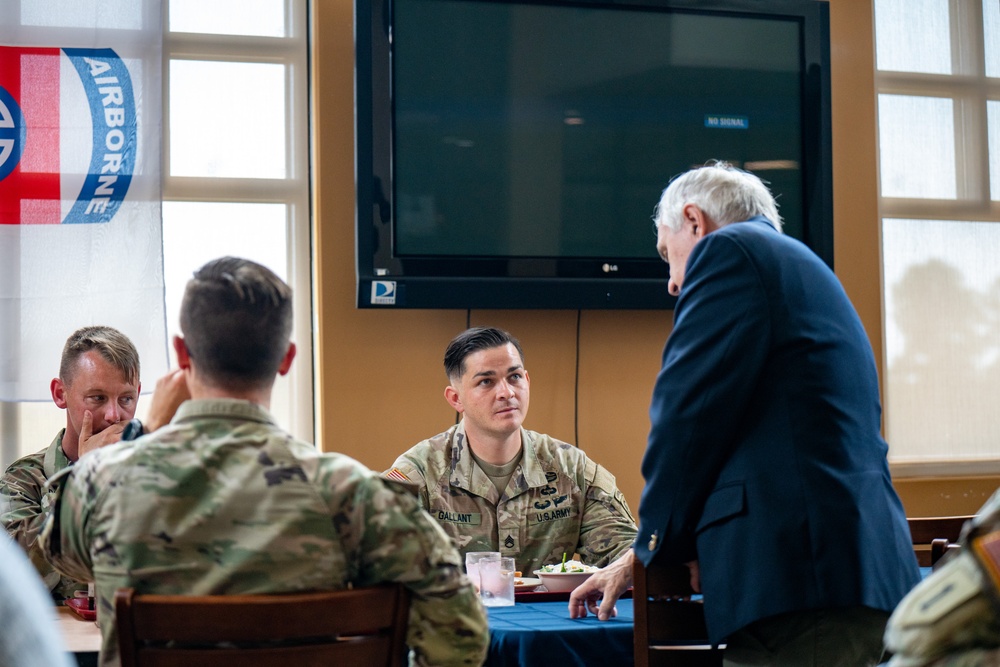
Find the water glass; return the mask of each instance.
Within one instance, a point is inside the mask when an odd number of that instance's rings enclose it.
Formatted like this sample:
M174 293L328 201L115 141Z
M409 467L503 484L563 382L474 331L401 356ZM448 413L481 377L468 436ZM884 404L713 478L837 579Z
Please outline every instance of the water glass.
M495 552L482 551L480 552L467 552L465 558L467 575L475 588L477 594L480 590L480 578L479 561L487 557L493 557L500 558L500 552Z
M478 561L478 565L481 582L480 597L484 606L490 607L511 606L515 604L514 593L515 565L512 557L489 556Z

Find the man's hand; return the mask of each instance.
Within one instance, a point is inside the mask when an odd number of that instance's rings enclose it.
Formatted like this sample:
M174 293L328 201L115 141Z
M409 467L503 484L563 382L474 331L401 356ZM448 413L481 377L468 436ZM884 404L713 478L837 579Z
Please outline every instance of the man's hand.
M157 381L149 412L143 426L144 433L150 433L169 423L181 403L191 398L190 392L186 382L186 376L184 370L178 369L169 372Z
M97 434L93 434L93 415L91 411L85 409L81 426L77 452L79 458L91 451L120 440L127 422L120 422L112 424Z
M619 598L632 584L632 572L634 557L634 552L630 549L620 556L616 561L595 573L571 593L569 604L570 618L581 618L587 616L588 610L602 620L607 620L617 614L615 604Z

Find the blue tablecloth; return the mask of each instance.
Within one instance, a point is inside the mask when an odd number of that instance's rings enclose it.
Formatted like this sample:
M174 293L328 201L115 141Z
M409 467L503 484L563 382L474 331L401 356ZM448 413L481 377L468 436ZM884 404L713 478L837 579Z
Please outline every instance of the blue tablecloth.
M486 665L492 667L518 666L523 667L552 667L556 665L591 665L633 667L633 604L631 599L624 599L617 602L618 614L616 618L601 622L591 615L583 619L569 619L567 602L518 603L511 607L489 608L490 648Z
M633 599L622 599L617 602L618 617L605 622L598 621L593 615L583 619L569 619L567 601L551 602L518 603L511 607L489 608L490 646L487 667L552 667L556 665L592 665L633 667ZM921 568L921 577L927 577L932 568Z

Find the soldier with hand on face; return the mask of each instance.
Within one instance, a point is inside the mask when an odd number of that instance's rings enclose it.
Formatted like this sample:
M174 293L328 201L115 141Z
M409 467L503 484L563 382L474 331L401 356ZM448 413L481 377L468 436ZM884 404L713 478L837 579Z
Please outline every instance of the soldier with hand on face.
M49 478L71 465L88 452L119 441L127 425L134 420L133 429L154 430L169 420L178 406L188 395L183 375L175 372L160 380L158 399L152 406L144 426L134 419L140 390L140 364L138 352L129 338L116 329L106 326L89 326L77 330L67 339L62 352L58 376L49 383L53 402L66 412L66 425L47 448L19 459L10 465L0 480L0 522L10 535L24 550L57 601L73 596L77 590L86 590L86 584L61 575L45 560L37 539L50 501L44 487Z

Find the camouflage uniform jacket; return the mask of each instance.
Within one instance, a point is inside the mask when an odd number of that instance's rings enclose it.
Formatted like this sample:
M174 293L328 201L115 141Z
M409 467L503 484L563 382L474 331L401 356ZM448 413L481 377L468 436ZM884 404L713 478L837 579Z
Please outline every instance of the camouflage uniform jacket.
M1000 649L994 648L992 649L972 649L953 655L945 657L931 663L926 663L928 667L1000 667Z
M1000 555L995 548L1000 542L1000 490L996 490L974 517L963 525L959 540L960 550L948 551L932 572L914 587L897 606L889 620L884 634L885 646L893 655L888 667L1000 667Z
M60 575L44 557L38 539L51 498L44 490L47 480L59 471L72 465L62 450L61 443L66 429L62 429L47 448L14 461L7 469L0 481L0 521L7 532L23 549L55 599L60 602L67 597L72 597L77 590L86 590L86 585L71 578Z
M489 642L485 613L462 569L458 553L408 490L385 481L349 456L322 452L282 431L264 408L239 399L188 400L181 405L171 424L145 437L96 450L50 482L56 495L41 538L45 552L61 572L96 582L99 621L102 631L101 665L118 665L113 596L117 588L132 587L141 593L182 594L247 594L340 589L400 581L412 592L408 640L414 665L480 665Z
M463 422L441 434L421 442L399 457L385 476L417 483L421 501L452 539L462 554L474 551L496 551L515 558L517 569L527 575L545 564L560 562L564 552L571 556L577 552L583 562L603 567L632 545L636 534L634 520L623 495L616 487L614 476L576 447L543 434L521 428L523 456L502 496L473 458L468 448Z

